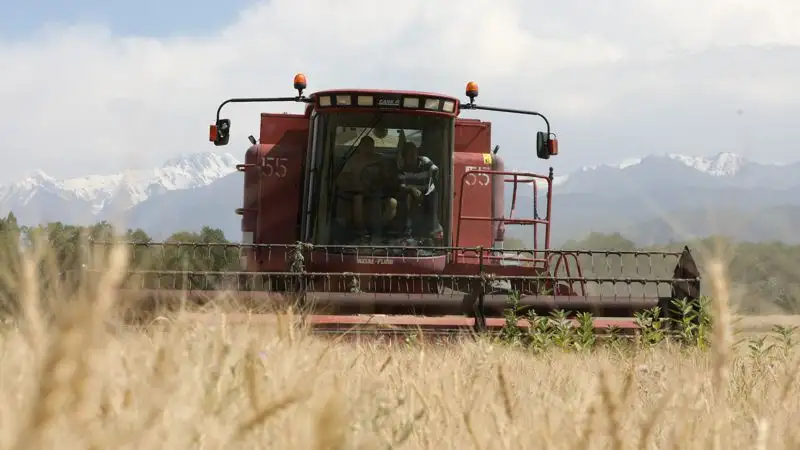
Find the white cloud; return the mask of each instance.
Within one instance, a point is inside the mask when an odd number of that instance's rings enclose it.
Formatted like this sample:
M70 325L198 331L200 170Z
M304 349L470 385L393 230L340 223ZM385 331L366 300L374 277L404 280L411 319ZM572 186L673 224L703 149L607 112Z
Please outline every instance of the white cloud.
M213 148L206 140L206 130L220 101L233 96L290 95L292 74L302 70L309 78L309 91L340 86L432 90L463 96L463 84L472 78L481 84L481 102L536 109L548 114L562 142L562 156L551 162L562 172L573 166L611 161L625 155L655 152L711 153L722 150L754 152L771 159L793 158L800 133L786 115L800 113L800 6L791 0L627 0L546 2L526 0L405 1L401 7L372 0L271 0L247 8L236 21L202 38L163 38L117 36L102 26L80 24L44 30L28 41L0 42L0 102L5 106L0 116L1 152L0 181L6 181L38 167L58 177L153 165L178 152ZM529 120L493 114L495 139L513 166L537 167L526 160L531 143L519 130L532 131ZM258 111L298 111L297 105L277 106L234 106L225 112L234 124L231 150L247 148L246 136L257 131ZM767 146L741 149L743 116L754 126L748 138ZM783 46L777 49L730 46Z

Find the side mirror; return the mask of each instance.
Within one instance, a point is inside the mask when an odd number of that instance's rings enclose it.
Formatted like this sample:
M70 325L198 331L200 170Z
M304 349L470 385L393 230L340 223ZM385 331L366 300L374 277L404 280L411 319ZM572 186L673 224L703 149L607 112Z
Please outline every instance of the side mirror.
M539 131L536 136L536 147L537 157L541 159L550 159L550 153L548 147L549 136L545 132Z
M229 139L230 123L230 119L220 119L216 121L216 124L210 126L209 133L209 141L213 142L215 146L223 146L228 144Z
M556 138L552 137L543 131L538 131L536 137L536 145L537 157L541 159L547 159L558 154L558 142Z

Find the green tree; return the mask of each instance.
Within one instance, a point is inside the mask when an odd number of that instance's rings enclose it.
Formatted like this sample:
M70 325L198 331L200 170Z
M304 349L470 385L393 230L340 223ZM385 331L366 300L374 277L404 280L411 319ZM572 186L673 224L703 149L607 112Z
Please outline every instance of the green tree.
M67 225L60 222L54 222L27 229L27 240L35 248L39 247L45 250L42 271L59 273L80 268L86 255L81 252L83 246L81 240L88 242L88 235L82 227ZM102 227L96 228L99 232Z
M593 232L583 239L578 241L574 240L569 240L561 247L566 250L586 250L609 251L627 251L634 250L636 246L634 242L624 237L620 233L606 234Z
M162 256L161 261L162 266L171 270L198 271L206 271L217 272L235 269L238 263L238 249L226 239L222 230L204 226L199 233L184 231L173 234L161 245Z
M22 229L19 225L16 217L13 213L9 212L5 218L0 218L0 309L0 313L5 314L13 314L18 312L18 305L16 293L19 291L19 282L21 277L19 272L20 264L21 236Z
M205 290L218 288L222 284L237 282L232 274L228 275L224 273L238 270L239 252L238 248L226 239L222 230L205 226L198 232L182 231L174 233L163 242L154 243L149 241L134 245L138 260L135 269L162 273L150 275L146 280L140 280L143 286L154 288L188 288Z

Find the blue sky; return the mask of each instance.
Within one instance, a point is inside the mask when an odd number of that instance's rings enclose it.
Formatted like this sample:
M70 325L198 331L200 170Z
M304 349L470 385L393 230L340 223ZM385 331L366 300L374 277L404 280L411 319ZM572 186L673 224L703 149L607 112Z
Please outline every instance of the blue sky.
M120 35L142 35L160 37L182 35L204 35L235 20L241 9L253 1L239 0L214 1L206 0L146 0L124 1L82 0L30 0L20 1L4 0L0 17L0 37L15 39L24 38L44 25L85 23L104 24Z
M405 0L401 6L389 8L374 0L233 0L222 2L175 0L106 1L0 0L0 62L0 105L1 164L0 183L15 181L38 169L58 178L153 167L180 153L217 150L207 142L207 128L220 101L233 96L292 95L291 80L296 71L307 73L310 91L335 87L356 87L437 91L463 98L464 83L473 79L481 85L480 103L545 112L560 140L560 155L548 161L558 174L650 154L678 153L700 157L730 151L758 161L797 161L800 132L795 119L800 113L800 3L795 0L607 0L598 3L581 0ZM533 137L541 125L526 118L470 112L469 116L492 120L493 138L511 168L543 170L533 155ZM257 134L259 111L297 111L293 106L240 107L225 110L233 123L231 145L224 149L240 159L247 146L247 134Z

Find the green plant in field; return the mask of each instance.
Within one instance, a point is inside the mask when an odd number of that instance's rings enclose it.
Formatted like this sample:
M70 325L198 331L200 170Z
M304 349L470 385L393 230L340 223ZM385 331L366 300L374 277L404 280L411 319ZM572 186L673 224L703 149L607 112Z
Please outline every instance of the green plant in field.
M518 291L513 291L509 294L504 314L504 325L500 332L499 340L509 343L519 343L522 338L522 333L517 325L519 320L519 303L520 295Z
M773 333L776 334L778 339L782 356L784 360L788 360L790 357L794 347L796 346L796 341L793 339L798 327L794 326L788 326L774 325L772 329Z
M792 354L797 343L793 337L797 331L798 327L794 326L789 326L773 325L771 334L752 337L746 340L750 363L751 370L762 370L769 365L778 362L784 364L788 364L793 361Z
M630 343L628 340L623 337L622 330L617 326L611 325L607 327L606 326L604 339L600 343L613 351L622 351L628 348Z
M524 316L528 323L528 328L524 331L520 330L518 324L521 318L520 315L519 300L520 296L519 292L514 291L508 296L507 305L504 311L504 325L499 334L499 340L505 343L516 345L524 345L536 351L545 349L550 345L551 341L550 321L545 317L540 317L532 310L527 311Z
M573 344L576 349L581 350L588 350L594 347L597 341L597 337L594 330L594 325L592 315L586 312L577 314L577 319L578 325L574 331L574 340Z
M707 297L702 297L696 301L684 299L676 299L672 301L672 306L677 312L677 317L671 319L671 325L676 332L679 342L686 345L697 346L704 349L707 348L711 322L711 317L709 313L708 302Z
M710 300L707 296L702 296L697 301L697 311L699 322L696 339L698 345L707 350L709 344L709 340L713 326L713 317L711 313Z
M661 313L660 308L656 306L648 310L634 313L634 321L638 328L637 333L640 343L645 346L651 346L662 342L666 336L665 330L668 322L666 318L660 317Z
M514 345L523 345L535 351L541 351L555 344L565 348L569 346L569 338L571 330L570 322L566 319L567 312L556 312L550 317L539 317L534 310L528 310L521 318L519 304L520 294L515 291L509 295L504 313L504 325L499 334L499 341ZM523 316L528 321L528 328L524 331L520 330L518 323Z
M613 348L620 349L626 348L627 340L622 338L621 330L617 327L611 326L606 329L604 339L600 341L595 331L592 314L585 312L574 314L575 327L569 311L555 310L548 316L540 316L531 310L521 314L519 304L521 295L516 291L509 295L504 313L504 326L500 333L500 341L511 344L525 346L534 351L542 351L551 347L555 347L566 350L577 350L582 351L594 349L600 342ZM703 349L708 348L711 324L707 298L703 297L699 301L673 300L673 307L677 314L673 318L663 317L661 308L657 307L635 313L633 321L638 326L636 343L646 347L658 345L674 333L677 335L677 341L686 346L693 346ZM794 344L787 329L776 329L788 349ZM518 323L523 316L529 324L527 329L521 330Z
M572 347L573 337L575 329L568 318L569 312L564 310L556 310L551 313L550 321L551 325L551 342L556 346L563 349L567 349Z
M548 348L551 343L552 325L550 319L547 317L538 316L534 311L530 311L526 314L526 318L530 325L527 331L526 339L526 343L529 348L535 351L542 351Z
M767 342L768 336L761 336L757 338L751 338L748 342L748 348L750 357L756 365L763 364L767 359L775 348L775 344Z

